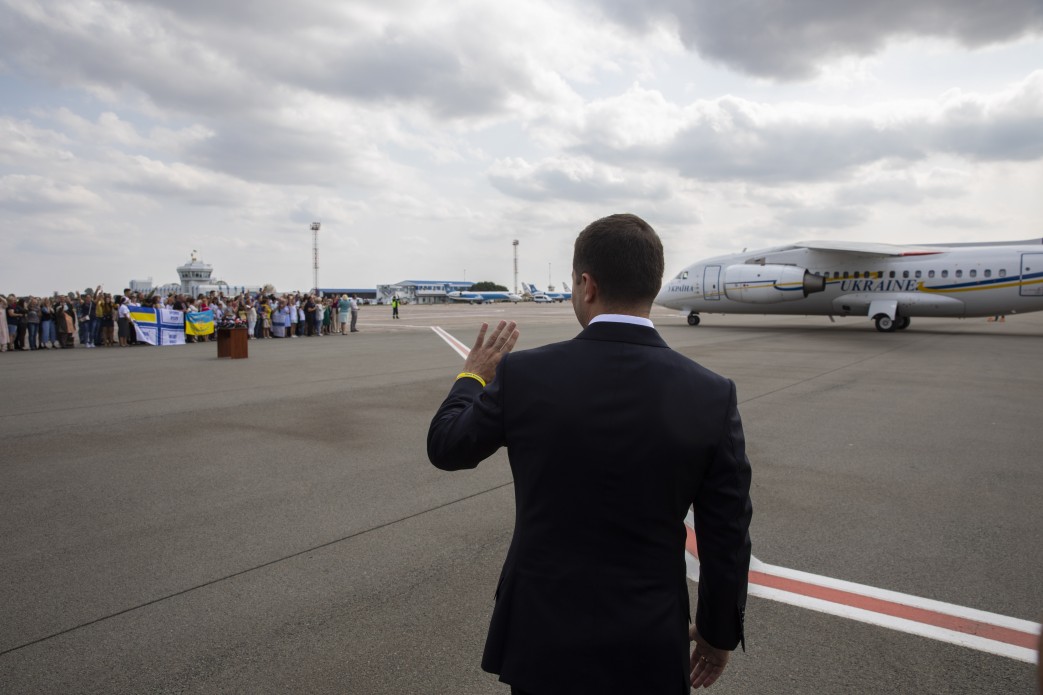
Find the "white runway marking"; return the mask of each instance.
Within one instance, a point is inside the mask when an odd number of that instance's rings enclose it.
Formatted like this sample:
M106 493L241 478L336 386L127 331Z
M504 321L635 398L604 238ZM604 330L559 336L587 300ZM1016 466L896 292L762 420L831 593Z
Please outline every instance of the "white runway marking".
M448 345L462 357L466 359L469 353L469 349L464 344L440 327L436 326L430 326L431 330L441 337Z
M1038 661L1036 642L1041 631L1041 624L924 598L767 564L752 557L749 575L749 595L755 596L966 647L1034 664ZM690 510L685 522L687 535L686 560L689 578L698 582L699 574L698 554L692 515ZM431 329L465 359L470 349L439 326Z

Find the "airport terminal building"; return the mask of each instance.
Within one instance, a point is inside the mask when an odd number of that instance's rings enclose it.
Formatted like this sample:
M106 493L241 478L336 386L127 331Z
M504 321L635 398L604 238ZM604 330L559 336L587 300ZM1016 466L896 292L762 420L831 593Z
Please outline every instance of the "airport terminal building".
M414 304L445 304L450 302L448 293L458 291L467 291L475 283L467 281L407 280L394 284L377 286L377 301L385 304L390 303L393 296L397 295L402 302Z

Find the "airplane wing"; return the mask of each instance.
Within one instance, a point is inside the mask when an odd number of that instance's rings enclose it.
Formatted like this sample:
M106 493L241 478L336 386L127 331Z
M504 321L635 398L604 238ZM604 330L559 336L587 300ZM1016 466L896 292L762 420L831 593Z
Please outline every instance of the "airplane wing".
M913 246L868 242L846 241L814 241L803 241L793 244L791 248L802 248L819 251L860 255L893 257L898 256L916 256L943 253L943 249L924 246Z

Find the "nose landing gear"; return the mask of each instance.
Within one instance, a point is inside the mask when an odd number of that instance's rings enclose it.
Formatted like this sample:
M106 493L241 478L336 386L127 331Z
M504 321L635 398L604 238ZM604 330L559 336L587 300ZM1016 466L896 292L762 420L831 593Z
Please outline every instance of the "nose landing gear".
M690 312L687 317L687 321L689 326L695 326L699 325L700 321L699 315L695 312Z

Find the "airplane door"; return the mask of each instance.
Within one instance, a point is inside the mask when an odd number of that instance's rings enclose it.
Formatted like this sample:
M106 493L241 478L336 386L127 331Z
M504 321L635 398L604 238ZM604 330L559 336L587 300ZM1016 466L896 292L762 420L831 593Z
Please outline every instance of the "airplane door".
M1022 255L1022 262L1020 292L1020 296L1043 296L1043 253L1031 253Z
M721 295L720 288L720 280L721 266L706 266L704 270L703 287L703 297L707 300L719 300Z

